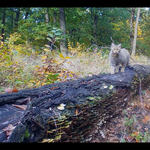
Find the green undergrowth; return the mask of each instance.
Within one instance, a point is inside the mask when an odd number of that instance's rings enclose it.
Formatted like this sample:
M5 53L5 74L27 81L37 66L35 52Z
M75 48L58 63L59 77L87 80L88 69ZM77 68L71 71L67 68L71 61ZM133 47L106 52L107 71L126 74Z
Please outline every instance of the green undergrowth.
M86 47L82 44L77 43L77 46L73 48L70 42L68 44L69 55L66 57L58 51L54 51L50 52L48 48L44 48L42 54L32 49L32 47L29 43L16 45L14 43L20 36L14 34L8 38L7 42L1 42L0 61L0 93L11 92L15 86L18 90L22 89L26 89L35 88L48 84L60 82L65 82L71 80L75 80L79 78L88 76L97 75L101 73L109 73L109 67L108 52L110 51L105 51L102 49L96 52L90 51L85 51ZM134 59L140 63L149 64L147 56L135 56ZM28 48L28 51L24 50Z

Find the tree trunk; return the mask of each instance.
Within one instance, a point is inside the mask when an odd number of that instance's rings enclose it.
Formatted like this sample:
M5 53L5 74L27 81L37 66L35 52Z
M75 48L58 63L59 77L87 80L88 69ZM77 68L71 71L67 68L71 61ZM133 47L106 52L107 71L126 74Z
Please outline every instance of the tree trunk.
M6 8L4 6L3 11L3 15L2 22L3 26L2 31L2 41L4 41L4 38L5 36L4 33L5 35L4 31L5 21L5 12Z
M60 24L60 28L62 31L62 35L63 37L61 41L60 42L60 47L61 53L65 56L68 54L66 44L66 36L65 38L66 34L66 28L65 19L65 15L64 8L60 7L59 10L59 16Z
M98 16L96 14L94 17L94 31L95 43L97 46L97 24Z
M20 14L20 8L18 6L16 13L15 26L16 31L18 27L19 16Z
M53 19L54 25L56 22L56 15L57 15L55 11L53 11Z
M91 6L91 34L93 38L93 8ZM93 43L93 39L91 37L91 46Z
M133 47L133 42L134 38L133 31L133 26L134 18L135 8L131 8L131 12L130 23L130 42L131 46L130 55L132 53Z
M137 35L138 29L138 25L140 13L140 8L138 8L137 16L136 21L134 35L133 48L131 55L134 56L135 55L136 47Z
M24 90L20 90L15 93L8 93L0 95L0 118L1 122L0 127L0 142L40 142L44 141L51 142L92 142L91 137L92 135L94 137L95 130L97 130L97 125L101 126L100 127L98 134L104 126L110 122L111 118L121 114L121 113L126 107L131 97L139 92L139 76L142 83L142 91L150 86L150 66L142 65L133 65L132 67L126 68L124 74L120 73L112 75L110 74L101 74L72 81L66 82L47 85L34 89ZM11 134L8 139L3 129L11 123L15 128ZM11 104L22 105L27 103L27 107L25 111L15 107ZM98 135L99 139L101 136L99 133Z
M26 11L25 18L26 19L27 19L29 14L30 8L29 6Z
M11 15L11 27L13 31L14 25L14 14L12 13ZM11 11L13 12L13 8L11 6L10 10L11 8Z
M45 13L46 24L50 23L49 22L49 16L48 11L49 13L49 8L46 8Z

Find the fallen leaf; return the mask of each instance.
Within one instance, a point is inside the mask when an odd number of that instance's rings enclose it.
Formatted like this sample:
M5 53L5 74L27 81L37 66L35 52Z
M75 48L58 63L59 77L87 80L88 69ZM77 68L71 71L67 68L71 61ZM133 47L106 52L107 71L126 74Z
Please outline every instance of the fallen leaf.
M66 58L65 56L65 59L69 59L71 58L67 56Z
M133 132L134 136L138 136L139 132L140 131L136 132Z
M144 120L143 118L142 120L144 124L149 120L149 116L145 116Z
M12 104L12 106L19 108L23 110L26 110L27 105L18 105Z
M47 55L46 57L45 55L40 58L42 59L47 59Z
M78 109L76 109L75 112L76 115L78 115Z
M44 51L48 51L49 53L50 49L43 49Z
M3 129L3 131L5 131L7 136L11 136L10 135L15 128L16 126L11 125L13 124L9 124L8 126Z
M15 86L12 90L12 92L18 92L17 88Z
M136 138L136 142L139 143L139 142Z
M59 55L61 59L64 59L64 57L62 53L59 54L61 55Z
M60 110L64 110L64 108L65 104L61 103L63 104L60 104L57 108Z
M59 87L52 87L51 90L58 88Z

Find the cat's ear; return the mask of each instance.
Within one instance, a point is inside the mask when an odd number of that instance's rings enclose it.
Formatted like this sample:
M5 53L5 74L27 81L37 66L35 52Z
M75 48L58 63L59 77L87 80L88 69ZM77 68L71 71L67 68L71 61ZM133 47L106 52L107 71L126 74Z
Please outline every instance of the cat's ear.
M121 50L121 42L118 46Z
M116 44L113 43L111 43L111 47L112 47Z

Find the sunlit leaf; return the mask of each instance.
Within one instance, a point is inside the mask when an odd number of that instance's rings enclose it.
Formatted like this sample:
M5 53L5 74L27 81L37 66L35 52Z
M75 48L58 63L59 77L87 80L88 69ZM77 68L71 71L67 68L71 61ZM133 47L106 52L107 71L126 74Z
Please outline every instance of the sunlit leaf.
M71 74L68 75L71 77L73 77L73 75Z
M66 58L65 56L65 59L69 59L71 58L67 56Z
M51 50L47 49L42 49L45 51L49 52Z
M54 139L43 139L42 143L44 143L48 142L49 143L54 141Z
M59 56L63 59L64 59L64 57L62 53L61 52Z
M64 110L65 103L64 105L63 103L61 104L57 107L57 109L62 110Z
M46 59L48 57L46 56L42 56L41 59Z

